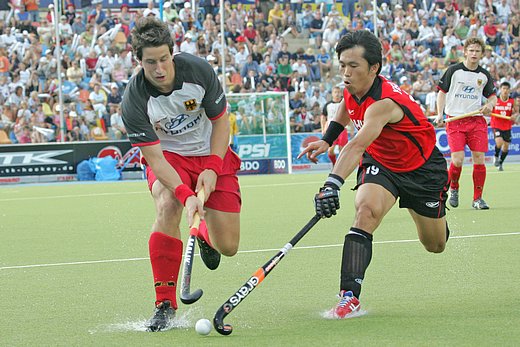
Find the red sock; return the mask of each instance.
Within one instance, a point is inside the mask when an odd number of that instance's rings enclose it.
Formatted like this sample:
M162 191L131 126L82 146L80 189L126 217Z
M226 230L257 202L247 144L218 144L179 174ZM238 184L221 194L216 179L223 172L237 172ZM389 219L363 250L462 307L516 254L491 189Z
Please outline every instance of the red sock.
M335 165L336 161L336 155L334 153L330 153L329 151L328 156L333 165Z
M167 300L171 301L171 306L176 310L178 306L177 303L176 292L178 276L182 258L182 254L183 244L181 240L175 238L160 232L153 232L150 237L149 242L149 251L153 274L156 296L156 305L160 302Z
M213 246L210 240L207 227L205 220L201 220L199 227L199 232L197 236L197 237L203 240L213 248Z
M480 198L482 197L483 189L486 177L486 166L482 164L474 164L473 169L474 196L473 199L475 200Z
M459 180L461 175L462 167L458 167L453 164L453 162L451 162L449 169L449 177L451 181L450 188L453 189L459 189Z

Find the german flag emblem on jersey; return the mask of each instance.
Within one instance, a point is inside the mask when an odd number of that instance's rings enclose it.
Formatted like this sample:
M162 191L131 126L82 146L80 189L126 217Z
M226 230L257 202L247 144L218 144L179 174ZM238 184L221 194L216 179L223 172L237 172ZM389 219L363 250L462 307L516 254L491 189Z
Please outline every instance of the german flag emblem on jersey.
M196 99L191 99L189 100L184 102L185 107L187 111L192 111L196 109L197 105Z

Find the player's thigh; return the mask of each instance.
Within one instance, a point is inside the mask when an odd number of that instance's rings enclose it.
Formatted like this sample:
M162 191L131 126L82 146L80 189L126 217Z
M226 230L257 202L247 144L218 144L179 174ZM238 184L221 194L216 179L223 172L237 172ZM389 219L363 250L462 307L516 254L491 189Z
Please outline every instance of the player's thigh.
M237 252L240 239L240 212L227 212L206 208L205 220L206 220L211 241L216 249L226 256L233 256Z
M458 129L455 129L447 128L447 134L448 144L451 152L463 152L466 144L466 134L465 132Z
M365 183L358 187L355 199L356 216L355 217L354 227L359 228L371 234L379 225L384 217L396 202L396 197L386 188L379 182Z
M487 127L484 122L484 125L480 124L475 124L471 130L466 132L466 140L468 146L472 152L487 152L488 148L488 132Z
M170 234L176 231L178 232L180 222L182 217L183 205L175 198L173 193L158 180L156 180L151 187L151 191L156 211L156 219L154 227L155 231L159 231Z
M411 209L408 209L416 225L419 239L426 249L430 252L439 253L444 250L446 243L446 220L445 216L440 218L434 218L421 215Z

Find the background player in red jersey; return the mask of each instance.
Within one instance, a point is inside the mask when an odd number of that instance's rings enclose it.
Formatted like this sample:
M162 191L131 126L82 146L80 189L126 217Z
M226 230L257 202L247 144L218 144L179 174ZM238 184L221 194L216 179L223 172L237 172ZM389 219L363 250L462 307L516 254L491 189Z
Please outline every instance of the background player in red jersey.
M345 84L344 97L334 119L321 140L310 143L298 156L308 155L309 160L316 162L318 154L325 153L350 120L359 132L343 149L336 164L319 193L315 197L315 209L317 214L323 217L331 217L339 207L339 191L346 178L358 167L355 204L356 212L354 223L345 237L341 269L340 301L332 311L334 316L340 318L354 317L360 308L359 296L366 269L371 261L373 233L399 197L399 207L408 209L415 223L420 241L429 252L439 253L444 250L449 233L445 217L445 206L448 178L446 161L435 145L436 141L435 131L413 98L393 83L379 75L382 64L382 50L379 40L369 31L362 30L349 33L341 38L336 48L340 67L340 74Z
M122 106L122 115L132 146L139 146L147 165L147 180L156 207L156 215L149 241L149 250L156 296L154 315L147 324L148 331L159 331L169 328L177 306L176 291L183 246L179 227L183 210L185 206L190 227L196 212L206 221L200 223L198 239L202 258L208 268L216 270L220 261L220 253L231 257L237 252L240 228L239 215L241 204L240 190L236 174L240 166L240 160L229 148L229 120L226 111L226 98L216 75L206 60L184 53L173 55L173 41L166 24L152 17L146 17L137 22L132 32L132 47L142 68L130 81L125 91ZM205 192L205 206L194 194L203 188Z
M486 177L485 154L488 149L488 142L487 123L483 115L490 115L497 100L493 80L488 71L479 65L485 46L481 39L473 37L465 40L464 49L465 58L464 62L451 65L446 71L439 81L438 87L439 91L437 99L437 115L436 122L439 126L443 124L443 118L444 110L448 117L458 116L474 111L479 111L480 115L465 118L447 123L446 129L448 142L451 152L451 162L449 170L451 184L449 204L453 207L459 207L459 181L465 156L464 149L466 144L471 151L473 162L473 174L474 192L472 206L476 209L490 209L482 197ZM482 105L482 96L488 99L486 103Z
M494 165L498 168L499 171L503 171L503 163L508 153L509 145L511 142L511 132L512 126L515 122L518 111L518 105L513 98L510 98L510 91L511 85L507 82L502 82L499 88L500 94L494 109L493 108L493 113L499 114L512 118L509 120L495 117L491 117L490 125L494 131L495 147Z

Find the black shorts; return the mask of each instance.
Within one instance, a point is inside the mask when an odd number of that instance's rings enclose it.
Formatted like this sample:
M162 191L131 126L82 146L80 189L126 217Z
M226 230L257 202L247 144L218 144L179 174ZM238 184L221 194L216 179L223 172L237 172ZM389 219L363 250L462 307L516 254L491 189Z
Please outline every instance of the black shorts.
M504 141L508 143L511 143L511 130L502 130L495 128L493 129L494 133L494 138L501 137L503 140Z
M445 216L445 203L447 199L447 191L449 188L449 180L446 160L436 146L428 160L422 167L410 172L398 173L389 170L365 152L363 156L362 162L357 174L357 184L354 191L361 185L367 183L371 183L380 185L389 191L396 199L399 197L399 207L411 209L420 215L432 218L440 218Z

